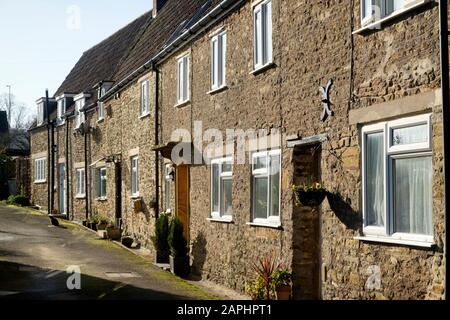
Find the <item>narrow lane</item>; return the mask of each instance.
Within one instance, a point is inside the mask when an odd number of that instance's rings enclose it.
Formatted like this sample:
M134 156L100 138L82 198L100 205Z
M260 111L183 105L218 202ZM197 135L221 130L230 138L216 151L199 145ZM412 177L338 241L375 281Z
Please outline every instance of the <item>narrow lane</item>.
M0 205L0 299L148 299L152 300L169 299L210 299L214 297L160 269L143 259L109 241L97 239L93 233L71 224L64 224L60 227L52 227L47 217L34 214L27 210L13 209ZM66 271L81 270L81 289L68 289L67 281L72 288L78 284L75 274Z

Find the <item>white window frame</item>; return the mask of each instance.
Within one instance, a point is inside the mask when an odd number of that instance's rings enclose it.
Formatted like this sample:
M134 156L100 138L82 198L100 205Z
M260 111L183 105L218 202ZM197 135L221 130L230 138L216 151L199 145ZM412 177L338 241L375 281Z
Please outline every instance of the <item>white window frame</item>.
M66 97L65 99L64 97L57 100L57 121L59 125L65 124L64 123L65 119L63 117L66 111Z
M362 200L363 222L363 232L366 237L377 237L381 242L384 238L388 243L390 240L411 242L434 243L434 236L418 234L394 232L394 219L395 215L394 208L393 180L394 176L393 171L393 164L396 159L408 158L425 157L432 156L432 131L431 114L427 114L416 116L403 118L398 120L383 122L372 125L364 126L361 131L362 133ZM378 133L383 133L384 183L384 216L385 226L381 227L371 226L367 225L367 215L366 206L367 202L366 195L366 136L371 133ZM417 126L417 125L428 124L428 142L401 145L395 146L392 145L392 133L393 129Z
M380 20L395 14L396 13L404 10L407 1L403 0L400 8L396 9L389 13L387 11L388 5L387 7L387 2L392 0L379 0L381 7L374 6L374 0L360 0L361 14L361 23L363 26ZM371 15L366 16L366 11L365 13L366 6L370 1L371 11Z
M140 116L143 117L149 114L150 114L150 101L149 96L150 98L149 89L149 80L146 80L141 82L140 91Z
M277 227L281 226L281 159L281 149L274 150L269 150L260 152L256 152L252 154L252 224L270 225ZM271 165L270 160L273 155L277 155L280 157L279 178L279 189L280 191L278 197L279 209L278 216L270 215L271 201L270 196L271 174ZM255 207L256 209L255 200L256 200L255 193L255 178L267 178L268 189L267 192L267 219L255 218ZM266 168L255 169L255 158L266 158Z
M45 183L46 181L46 159L44 156L43 158L35 159L35 183Z
M107 168L105 167L98 167L100 168L96 168L97 184L97 195L96 199L99 200L106 200L107 198ZM102 184L102 180L106 181L105 182L104 190L103 191ZM101 174L104 173L104 175Z
M211 179L210 188L211 217L212 219L217 220L232 221L232 215L225 215L222 208L223 198L221 187L223 180L232 180L233 174L233 157L227 157L225 158L215 159L211 161ZM218 193L219 211L213 211L213 184L215 183L213 175L213 165L218 165L219 169L219 178L217 182L218 184ZM231 163L231 171L222 172L222 165L227 162Z
M131 158L131 193L132 197L138 197L140 196L139 189L139 156L135 156ZM135 177L135 182L133 178L133 173L136 172ZM136 188L135 189L135 190L132 189Z
M75 101L75 112L76 122L75 124L77 129L81 127L81 126L85 121L85 114L80 110L84 107L85 103L85 98L83 98Z
M273 5L272 0L266 0L259 2L253 6L253 29L254 37L253 35L254 49L254 69L257 70L273 63ZM259 21L257 21L257 14L261 15ZM270 6L270 15L267 11L268 6Z
M190 99L190 52L177 59L177 105L186 104Z
M77 168L76 171L76 198L84 198L86 195L85 176L85 168Z
M226 66L227 44L227 31L225 30L215 35L211 39L211 91L218 90L226 86Z
M170 164L166 164L165 167L165 171L164 180L165 184L164 189L164 208L166 213L168 213L172 212L171 195L171 185L173 182L173 176L171 172L173 173L173 166Z
M37 123L38 125L42 125L44 122L44 102L42 102L37 104Z

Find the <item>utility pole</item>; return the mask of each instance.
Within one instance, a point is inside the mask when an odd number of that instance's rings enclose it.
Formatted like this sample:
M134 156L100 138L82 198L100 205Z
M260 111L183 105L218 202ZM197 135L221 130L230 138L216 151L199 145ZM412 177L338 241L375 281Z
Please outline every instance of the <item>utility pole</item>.
M9 96L8 103L8 122L11 127L11 111L12 107L11 100L11 85L6 85L7 89L8 87L9 93L8 98Z

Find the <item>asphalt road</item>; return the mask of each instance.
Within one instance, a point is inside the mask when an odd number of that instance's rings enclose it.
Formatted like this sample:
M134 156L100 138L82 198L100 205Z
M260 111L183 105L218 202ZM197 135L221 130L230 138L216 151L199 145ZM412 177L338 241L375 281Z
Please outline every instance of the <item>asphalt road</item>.
M210 299L214 297L192 285L154 266L148 261L109 241L97 239L96 235L78 226L65 223L58 227L51 227L49 217L37 215L28 210L14 209L0 205L0 299L43 299L47 300L108 299L135 300ZM80 277L73 271L81 270Z

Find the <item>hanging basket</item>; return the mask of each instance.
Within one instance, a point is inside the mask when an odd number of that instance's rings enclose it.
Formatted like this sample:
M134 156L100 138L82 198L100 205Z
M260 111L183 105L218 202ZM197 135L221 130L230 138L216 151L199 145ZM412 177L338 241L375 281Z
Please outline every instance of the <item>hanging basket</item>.
M322 203L326 196L326 191L324 190L310 190L308 191L300 190L295 191L297 198L303 206L307 206L312 207L318 206Z

